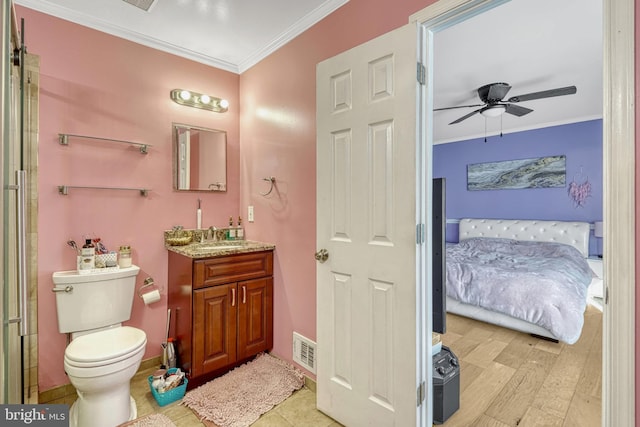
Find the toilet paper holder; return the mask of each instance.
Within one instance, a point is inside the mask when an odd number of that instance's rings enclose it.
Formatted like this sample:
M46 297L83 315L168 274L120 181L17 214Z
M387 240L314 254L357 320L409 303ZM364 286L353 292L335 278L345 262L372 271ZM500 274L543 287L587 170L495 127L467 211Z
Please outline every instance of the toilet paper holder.
M154 280L153 278L149 277L148 277L144 280L144 284L139 288L137 293L140 298L143 298L143 293L146 293L149 288L156 288L160 293L164 290L155 285Z

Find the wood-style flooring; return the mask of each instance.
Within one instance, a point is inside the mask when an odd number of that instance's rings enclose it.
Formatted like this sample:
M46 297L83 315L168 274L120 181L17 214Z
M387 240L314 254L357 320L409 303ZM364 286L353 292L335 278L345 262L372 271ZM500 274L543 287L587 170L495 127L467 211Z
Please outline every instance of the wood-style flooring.
M447 333L442 336L442 342L454 352L460 361L460 407L443 425L447 427L505 427L509 426L526 427L538 426L551 427L601 427L602 330L602 313L589 305L585 315L585 324L579 341L573 345L554 343L511 330L451 314L447 314Z

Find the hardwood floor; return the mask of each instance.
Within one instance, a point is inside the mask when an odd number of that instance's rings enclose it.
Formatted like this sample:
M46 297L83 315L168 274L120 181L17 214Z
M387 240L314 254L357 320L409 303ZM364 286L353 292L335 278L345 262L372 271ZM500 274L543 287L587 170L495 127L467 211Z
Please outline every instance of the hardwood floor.
M528 427L540 426L549 427L599 427L601 422L602 332L602 313L589 305L585 313L585 324L579 341L575 345L557 344L514 331L452 314L447 314L447 333L442 336L442 342L454 352L460 361L460 408L443 425L447 427L505 427L509 426Z

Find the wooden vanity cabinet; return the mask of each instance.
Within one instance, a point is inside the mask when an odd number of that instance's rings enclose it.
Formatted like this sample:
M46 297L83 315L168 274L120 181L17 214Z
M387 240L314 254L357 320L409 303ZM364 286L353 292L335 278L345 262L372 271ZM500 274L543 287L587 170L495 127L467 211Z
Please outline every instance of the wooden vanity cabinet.
M170 252L169 278L180 276L174 269L185 269L184 257L190 261L192 290L191 295L177 295L181 292L169 292L169 308L175 307L179 314L174 322L179 362L182 369L189 373L192 379L223 371L263 351L271 349L273 344L273 252L270 250L200 259L192 259Z

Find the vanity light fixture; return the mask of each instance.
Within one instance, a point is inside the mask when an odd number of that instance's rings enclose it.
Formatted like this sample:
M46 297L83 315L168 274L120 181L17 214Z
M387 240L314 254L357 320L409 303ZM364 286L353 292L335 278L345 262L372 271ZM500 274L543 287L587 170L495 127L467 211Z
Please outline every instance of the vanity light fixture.
M227 100L183 89L175 89L170 92L170 96L173 101L181 105L189 106L208 110L220 113L228 111L229 104Z

